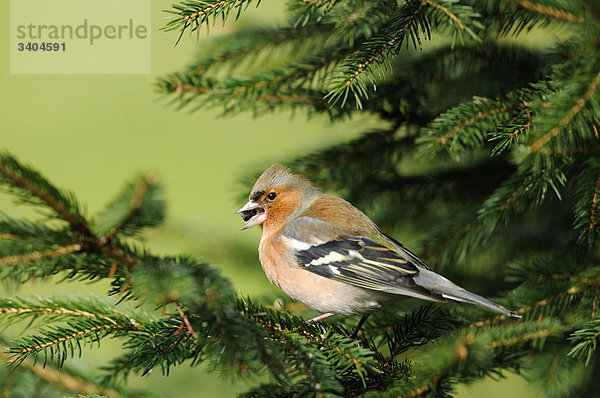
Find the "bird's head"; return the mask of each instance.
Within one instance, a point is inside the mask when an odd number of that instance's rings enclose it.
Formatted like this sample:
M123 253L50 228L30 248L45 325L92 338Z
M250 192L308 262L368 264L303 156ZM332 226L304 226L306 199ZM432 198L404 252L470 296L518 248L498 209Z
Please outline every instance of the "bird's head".
M267 169L258 179L254 185L249 196L249 201L234 214L239 214L246 223L242 230L266 223L284 223L289 217L308 203L322 191L304 177L293 174L289 168L280 164L274 164Z

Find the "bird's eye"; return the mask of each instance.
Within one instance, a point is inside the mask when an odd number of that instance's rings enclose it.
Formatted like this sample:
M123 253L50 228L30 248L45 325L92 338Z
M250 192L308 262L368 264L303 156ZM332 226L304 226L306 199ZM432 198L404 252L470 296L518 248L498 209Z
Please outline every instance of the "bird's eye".
M272 200L273 200L277 197L277 193L273 192L271 192L267 195L267 199Z

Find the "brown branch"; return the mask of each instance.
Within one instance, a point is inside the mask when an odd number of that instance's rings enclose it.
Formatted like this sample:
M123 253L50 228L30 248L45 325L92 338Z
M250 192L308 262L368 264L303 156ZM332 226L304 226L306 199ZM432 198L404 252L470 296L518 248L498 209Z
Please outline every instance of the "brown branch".
M11 314L48 314L67 315L82 316L90 318L97 318L104 319L116 325L116 321L109 317L104 315L99 314L95 314L82 310L71 310L64 308L30 308L0 307L0 314L8 315Z
M512 132L508 138L509 139L511 139L518 134L519 134L525 130L525 129L529 128L532 124L531 114L530 114L529 110L526 110L526 111L528 118L528 122L523 126L518 129L516 129L513 133Z
M592 204L589 229L592 230L597 226L596 215L597 208L598 204L598 198L600 187L600 172L599 175L596 181L593 198L592 199Z
M539 152L547 143L558 135L564 128L568 126L572 119L581 112L586 104L595 92L600 84L600 71L592 81L586 91L583 95L559 122L556 126L551 129L542 137L531 144L531 152Z
M560 352L555 355L550 368L547 375L546 376L547 381L551 381L553 379L554 375L555 372L559 362L563 357L563 356Z
M540 338L546 337L550 335L550 331L547 329L532 332L521 336L517 336L500 340L494 341L484 347L486 348L494 348L508 346Z
M504 0L510 2L511 2L531 11L532 11L564 21L577 23L581 23L585 20L582 17L574 15L568 12L547 6L542 5L528 0Z
M62 256L64 255L81 251L82 247L80 244L72 244L70 245L64 246L57 249L51 249L23 254L17 255L11 255L3 257L0 257L0 266L12 264L26 263L33 262L44 259Z
M5 233L0 233L0 240L19 240L19 237L16 236L11 234Z
M598 305L598 300L600 292L599 286L597 284L595 287L595 292L592 303L592 312L591 317L592 319L596 318L596 316Z
M460 29L460 30L464 30L464 26L458 17L447 9L447 8L438 3L433 2L435 1L429 0L420 0L418 1L424 2L431 6L440 10L454 21Z
M212 91L212 89L207 88L203 87L199 87L194 85L188 84L181 84L171 83L167 88L175 92L180 95L184 92L192 92L198 94L203 94Z
M587 340L588 344L594 343L593 342L594 340L600 336L600 331L599 331L595 333L592 337Z
M183 322L188 330L189 333L197 340L198 336L190 323L188 318L184 312L179 304L177 304L177 308L179 313L183 320Z
M108 395L112 397L119 397L119 392L113 389L107 389L101 388L83 379L76 377L50 366L42 367L34 365L32 360L27 359L20 364L20 367L29 369L36 377L49 383L57 385L69 391L81 394L93 394ZM8 347L0 344L0 355L5 361L9 362ZM14 372L18 370L13 370Z
M595 152L600 151L600 146L594 146L590 147L577 147L569 149L558 149L554 150L547 148L541 148L537 153L544 155L566 155L570 156L576 154L582 154Z
M402 395L403 398L405 397L408 398L419 397L429 393L433 389L428 385L424 385L420 387L413 391L408 394Z
M328 106L328 103L324 101L322 96L316 96L292 94L290 95L260 95L254 98L255 100L273 104L282 104L286 103L299 104L310 104L314 102L319 101L323 103L323 106ZM187 84L177 84L173 83L168 88L180 95L184 92L190 92L199 95L215 92L216 90ZM237 95L249 88L244 85L233 90L233 94ZM258 83L264 83L263 81Z
M575 282L580 282L580 283L597 285L600 284L600 278L592 278L569 275L554 274L549 277L557 280L567 280ZM542 279L546 276L542 275L536 275L535 277L531 276L534 279Z

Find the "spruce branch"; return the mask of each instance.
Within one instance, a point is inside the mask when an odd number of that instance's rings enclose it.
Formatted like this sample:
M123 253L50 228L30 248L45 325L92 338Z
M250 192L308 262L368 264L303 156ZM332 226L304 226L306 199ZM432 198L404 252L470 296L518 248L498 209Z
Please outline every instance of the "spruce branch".
M575 194L577 199L574 209L574 214L575 218L574 223L575 228L579 231L578 243L586 243L589 248L593 248L599 236L598 225L599 213L598 206L600 187L600 167L596 158L591 157L583 164L585 165L579 176L577 183L578 186Z
M49 360L54 360L54 356L62 347L62 353L56 358L59 368L63 364L67 357L69 351L74 352L76 347L81 350L81 341L89 341L90 343L98 341L107 335L117 331L132 330L132 326L126 326L110 324L102 324L96 325L95 322L85 322L85 326L79 328L57 327L53 330L48 330L42 331L42 336L30 336L19 339L15 342L15 346L11 347L9 352L13 355L9 359L9 364L16 367L20 365L23 360L30 356L35 358L34 363L37 362L37 354L44 351L44 364Z
M84 378L69 374L65 370L61 370L49 365L43 367L35 365L33 360L27 359L20 363L20 368L30 370L36 377L48 383L56 385L68 391L83 394L106 394L111 397L119 397L120 393L116 389L100 387ZM9 355L10 347L0 344L0 357L5 361L9 361Z
M332 47L327 47L321 51L300 58L280 69L259 72L251 76L231 77L221 80L216 80L197 73L179 73L168 76L159 82L159 89L163 92L169 94L178 94L177 100L182 108L195 100L199 100L201 105L209 106L222 105L224 114L236 113L242 110L251 109L257 114L263 111L285 106L293 108L300 106L317 111L328 111L332 117L340 113L331 108L323 98L325 94L320 84L322 78L334 64L351 51L347 49L339 49Z
M391 70L390 62L384 56L390 52L401 47L407 33L411 36L415 48L420 46L418 27L425 28L423 34L428 37L429 32L422 17L423 3L407 2L402 6L391 16L389 24L382 28L380 33L362 44L359 50L345 59L343 63L336 68L329 79L329 83L332 87L327 97L334 105L340 100L342 108L348 99L348 94L352 92L359 108L362 104L361 99L366 97L366 84L358 77L366 72L368 77L374 83L375 75L373 71L374 62L381 63L383 70Z
M44 298L37 296L30 298L22 296L18 296L14 298L4 298L0 297L0 314L5 315L7 323L11 323L22 318L31 318L34 320L43 317L54 322L66 320L77 317L84 317L92 319L102 319L115 325L119 322L114 318L120 319L124 318L133 319L131 315L128 317L117 309L113 307L111 303L99 297L90 296L68 297L53 296Z
M32 168L21 165L14 157L6 153L0 155L0 184L25 202L37 205L43 205L55 212L58 217L68 223L70 231L57 230L41 227L32 228L31 223L23 222L14 222L11 218L6 218L0 222L0 227L6 230L17 231L23 234L28 234L44 242L49 239L43 236L42 232L50 232L50 236L62 235L61 239L62 243L70 242L61 247L52 247L29 253L12 254L2 257L2 265L34 263L55 258L59 261L65 260L67 254L84 253L91 255L101 254L129 267L134 267L139 261L135 259L126 246L118 242L103 242L93 233L89 222L79 210L79 205L73 194L63 192L54 186L39 173ZM51 273L57 273L54 268Z
M294 16L294 20L292 26L297 27L304 26L311 23L317 23L321 21L333 10L335 6L342 2L338 0L311 0L307 1L303 0L292 0L288 2L288 9Z
M225 36L213 38L209 43L202 44L201 48L192 64L188 67L188 71L200 75L205 75L213 71L217 73L221 72L225 69L232 73L238 70L242 72L249 67L259 58L275 56L279 57L287 55L294 58L297 54L310 52L314 47L324 45L329 37L329 33L332 28L332 24L319 24L294 28L288 27L269 28L261 26L250 26Z
M446 7L439 3L435 2L432 0L418 0L426 3L432 7L438 9L444 14L450 18L451 20L455 22L460 30L464 30L465 28L464 24L463 24L459 18Z
M386 365L389 366L395 359L395 357L410 349L424 345L430 342L440 335L449 330L453 329L450 318L431 304L426 306L422 306L419 310L406 315L403 321L392 326L391 334L387 336L389 356ZM380 334L384 329L375 327L377 328L373 330L366 329L365 333L372 334L374 330Z
M362 101L368 99L367 82L376 84L378 74L382 76L392 70L391 59L398 54L406 37L410 38L415 49L422 47L421 38L430 39L432 29L436 29L453 35L453 42L457 39L461 40L462 31L468 33L472 38L478 39L471 28L480 27L476 19L478 15L470 6L458 5L454 2L444 1L436 2L435 1L408 1L400 6L373 37L363 42L358 50L344 59L334 70L326 83L330 88L327 98L334 104L340 102L343 108L351 92L358 107L362 108Z
M572 396L577 396L577 393L581 388L585 375L586 369L582 364L567 356L568 349L558 346L553 346L544 352L536 355L531 359L538 365L530 374L531 381L544 395L549 397Z
M164 10L168 13L173 14L169 19L172 19L161 29L167 31L180 30L180 33L174 45L176 46L179 42L184 33L188 30L195 31L199 34L200 29L204 24L208 28L211 17L214 24L219 16L225 22L231 12L237 9L235 19L239 18L241 11L249 6L252 0L189 0L173 5L173 10ZM257 0L257 7L261 1Z
M430 380L438 380L450 376L458 380L467 381L473 379L480 371L492 372L495 363L499 365L504 361L508 362L503 366L510 367L511 363L509 353L523 346L528 346L535 350L541 350L545 341L551 336L560 336L563 331L559 323L554 321L545 319L539 322L523 322L503 327L492 327L477 332L462 330L446 337L444 343L430 346L420 352L419 360L425 368L425 374L429 374ZM492 365L485 366L485 362ZM513 361L512 366L516 365Z
M44 364L55 359L54 365L60 368L69 356L73 356L76 350L81 356L81 344L96 342L109 335L124 336L129 332L151 327L157 320L143 311L124 306L117 309L113 307L114 302L98 297L64 297L30 298L20 297L16 299L0 298L0 314L4 317L3 322L8 324L23 319L30 318L30 324L34 321L44 321L44 325L50 325L40 329L39 334L24 336L13 341L9 351L12 355L9 360L12 366L16 367L29 357L33 357L35 365L42 353Z
M531 128L533 124L531 115L530 111L526 109L527 121L526 123L519 126L512 132L508 134L502 132L498 132L490 137L490 141L499 141L499 143L494 147L492 151L492 155L497 156L502 153L506 149L515 145L523 135L525 135L530 128Z
M356 43L369 39L378 32L385 23L389 17L390 13L397 9L397 2L388 0L374 2L365 0L349 0L351 1L337 2L333 8L328 12L327 16L320 20L318 24L331 23L336 27L333 32L333 36L349 47L354 47Z
M27 203L38 204L43 204L54 211L58 216L68 222L72 230L85 236L91 236L91 231L88 222L82 214L80 210L80 206L75 199L73 194L69 192L63 192L57 188L36 171L19 163L15 158L6 153L0 153L0 181L5 187L9 186L19 198L21 200Z
M590 363L593 354L596 348L598 338L600 337L600 319L596 318L583 324L574 332L569 336L568 340L575 344L569 352L568 356L582 361L586 366Z
M479 98L474 101L466 102L441 114L431 123L417 142L421 145L420 151L422 155L433 156L443 149L454 156L459 157L468 149L480 147L490 141L501 140L492 151L498 155L512 143L517 143L517 135L532 125L531 107L533 102L537 101L550 91L540 83L540 90L522 89L495 100ZM526 118L522 126L515 130L513 122L517 118Z
M550 141L561 133L584 108L593 95L595 94L600 84L600 73L599 71L591 81L583 94L559 121L557 125L548 130L542 137L534 141L531 145L531 150L533 153L540 152L543 148Z
M93 227L95 234L100 237L100 244L105 245L118 235L128 236L139 232L142 228L159 226L164 221L165 213L164 201L161 197L162 189L155 174L147 174L128 184L115 200L108 205L96 218Z
M42 251L30 252L26 254L18 255L11 255L3 257L0 257L0 266L8 265L10 264L27 263L34 262L39 260L46 259L63 256L66 254L76 253L82 250L82 246L79 244L73 244L53 249L44 250Z
M532 318L539 314L544 312L544 308L555 303L565 299L569 300L582 292L582 286L571 286L566 290L545 298L534 303L522 307L514 311L519 314L531 313L530 318ZM498 315L484 321L478 321L467 326L469 327L485 327L509 320L509 318L503 315Z
M571 159L556 159L556 161L539 170L532 171L533 167L528 166L527 163L522 163L518 171L502 183L483 203L476 216L465 223L461 219L459 224L449 231L445 228L437 230L432 236L427 252L431 255L437 255L436 266L442 266L458 260L470 253L477 247L488 240L493 234L497 234L514 222L516 217L525 211L537 208L547 201L550 193L554 193L559 199L567 179L566 174L571 164ZM535 162L535 158L528 161Z
M583 23L584 21L583 17L575 15L569 12L550 6L545 5L540 3L527 0L503 0L515 4L526 9L548 16L554 19L575 23Z

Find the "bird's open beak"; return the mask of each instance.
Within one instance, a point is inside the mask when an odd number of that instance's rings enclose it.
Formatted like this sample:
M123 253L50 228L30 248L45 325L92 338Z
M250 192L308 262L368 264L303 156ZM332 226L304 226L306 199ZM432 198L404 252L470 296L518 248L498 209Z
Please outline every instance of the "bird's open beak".
M252 201L248 201L244 206L237 210L235 214L241 213L241 218L247 223L242 227L242 231L243 230L262 224L266 219L266 213L265 209L258 204Z

